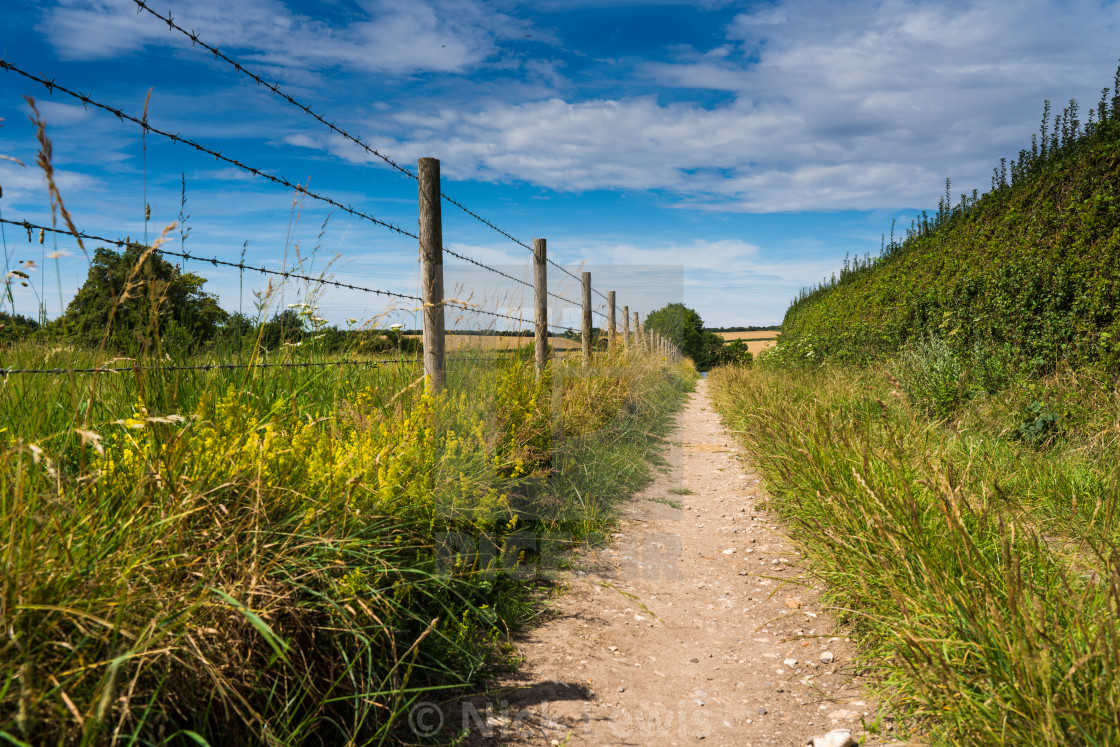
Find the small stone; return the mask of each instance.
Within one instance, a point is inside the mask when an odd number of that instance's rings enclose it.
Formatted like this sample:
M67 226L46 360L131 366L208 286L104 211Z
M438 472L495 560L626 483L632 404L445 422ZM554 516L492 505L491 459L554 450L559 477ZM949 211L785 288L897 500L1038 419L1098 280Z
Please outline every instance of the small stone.
M699 663L699 659L697 657L693 657L688 660L692 663Z
M625 692L626 688L623 686L619 686L618 688L618 692L620 693Z
M729 548L722 551L722 554L729 555L736 553L734 548Z
M799 600L792 598L788 598L785 602L786 607L790 608L795 610L800 608L801 604Z
M826 651L821 654L819 658L822 663L828 664L833 662L835 657L833 653L829 651Z
M759 715L766 715L768 711L765 707L759 707L758 710Z
M859 743L852 738L850 729L835 729L824 735L816 736L809 739L806 744L810 747L859 747Z
M843 709L839 709L829 713L827 717L831 720L841 721L858 719L861 715L858 711Z
M786 667L793 668L798 663L796 659L789 658L791 659L786 659L782 662Z

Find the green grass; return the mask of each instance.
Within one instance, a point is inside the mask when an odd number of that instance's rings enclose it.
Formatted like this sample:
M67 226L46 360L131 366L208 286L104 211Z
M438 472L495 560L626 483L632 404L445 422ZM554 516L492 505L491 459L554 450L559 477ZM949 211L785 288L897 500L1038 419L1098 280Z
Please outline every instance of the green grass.
M845 263L838 276L802 293L787 310L777 348L767 355L814 364L824 360L861 361L894 351L912 341L935 336L963 351L978 345L1035 372L1052 372L1060 363L1120 365L1120 143L1120 86L1097 104L1096 122L1084 128L1072 126L1077 111L1065 110L1063 127L1047 120L1045 125L1065 134L1024 152L1011 165L1011 180L1000 176L984 196L946 195L935 216L921 215L906 232L905 240L885 240L880 255Z
M791 370L765 366L752 369L719 369L708 376L719 409L753 454L774 497L772 504L791 524L836 610L855 633L883 696L916 734L937 745L1107 745L1120 743L1120 560L1116 511L1120 493L1115 416L1118 395L1113 379L1086 371L1066 371L1043 380L1018 379L1012 387L955 404L953 420L930 418L928 410L901 393L885 365L864 369ZM1041 399L1065 414L1061 429L1047 442L1027 442L1018 436L1025 404Z
M571 364L559 364L539 383L527 362L451 361L447 393L428 398L416 364L104 374L11 375L0 390L0 624L0 743L272 744L393 742L410 738L403 715L417 699L437 700L516 663L507 635L534 615L528 596L537 570L495 564L485 549L509 560L512 539L548 537L556 554L607 532L619 500L649 479L649 463L696 373L638 357L610 362L604 375L584 376ZM15 345L0 350L4 367L66 368L105 360L89 353Z

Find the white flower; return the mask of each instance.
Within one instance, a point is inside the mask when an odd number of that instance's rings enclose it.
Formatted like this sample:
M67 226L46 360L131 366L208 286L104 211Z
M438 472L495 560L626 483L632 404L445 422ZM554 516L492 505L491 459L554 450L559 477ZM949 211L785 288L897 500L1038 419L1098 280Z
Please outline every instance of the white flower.
M401 329L402 325L400 324L394 324L390 326L390 329L394 331Z

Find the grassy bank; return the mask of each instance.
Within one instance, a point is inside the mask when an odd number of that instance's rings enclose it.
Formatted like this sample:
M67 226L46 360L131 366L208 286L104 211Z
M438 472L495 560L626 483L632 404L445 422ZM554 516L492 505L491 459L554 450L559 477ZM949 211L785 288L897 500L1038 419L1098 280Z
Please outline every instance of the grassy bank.
M447 392L430 398L415 364L8 376L0 400L0 742L100 744L364 744L410 738L403 715L416 699L438 699L511 662L505 636L531 616L525 593L546 553L521 552L546 535L552 552L607 531L615 502L646 479L647 461L696 372L644 357L616 358L590 377L561 362L538 382L529 363L515 356L507 361L452 361ZM4 349L4 365L53 368L67 351Z
M1052 372L1063 362L1120 365L1120 192L1120 74L1081 120L1077 101L1054 113L1046 101L1039 134L1015 157L995 167L990 192L953 195L949 182L935 214L923 213L896 233L894 225L875 256L845 258L840 271L814 288L806 288L786 312L779 352L788 359L858 361L893 352L910 341L935 335L965 350L975 346L1003 352L1042 374Z
M837 610L857 636L889 707L904 717L911 733L934 744L991 745L1107 745L1120 743L1120 560L1116 516L1120 479L1117 466L1117 392L1114 379L1089 369L1065 370L1041 379L1016 378L999 387L970 386L959 370L937 377L944 361L929 349L868 368L720 368L710 375L712 393L727 423L744 441L765 477L775 507L790 523ZM950 419L937 414L938 391L953 400Z

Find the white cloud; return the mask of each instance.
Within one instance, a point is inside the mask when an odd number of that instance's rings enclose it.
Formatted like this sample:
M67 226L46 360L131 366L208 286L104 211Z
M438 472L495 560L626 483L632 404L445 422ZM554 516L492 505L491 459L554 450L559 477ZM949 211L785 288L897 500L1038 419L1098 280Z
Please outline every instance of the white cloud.
M223 50L253 50L242 61L295 70L339 67L370 72L410 73L424 71L461 71L481 62L496 52L495 40L525 33L526 26L522 22L470 0L364 0L346 21L333 25L321 17L296 13L277 0L240 0L235 4L214 0L191 0L177 3L172 15L179 25L197 32L206 42ZM160 47L187 47L190 41L125 0L62 0L46 13L40 26L62 58L81 60L109 59L150 45Z
M0 186L3 190L5 202L10 205L27 206L29 200L40 198L46 204L48 194L46 180L41 170L32 164L22 167L10 161L0 160ZM100 185L100 181L92 176L67 170L55 170L54 175L55 183L65 198L68 194L95 189Z
M632 91L707 89L728 92L730 99L717 105L665 101L657 94L581 99L575 96L456 103L451 107L384 116L369 123L370 139L405 161L429 154L441 157L445 174L456 179L521 180L563 191L598 189L669 190L686 205L712 209L762 212L928 206L935 203L947 175L963 189L984 188L1000 156L1013 157L1035 131L1043 99L1081 98L1084 115L1111 77L1120 13L1120 4L1051 0L952 2L896 0L831 3L820 0L786 0L756 12L741 14L727 27L726 39L709 50L674 50L674 59L639 62ZM352 160L365 160L364 154L320 137L318 144Z

